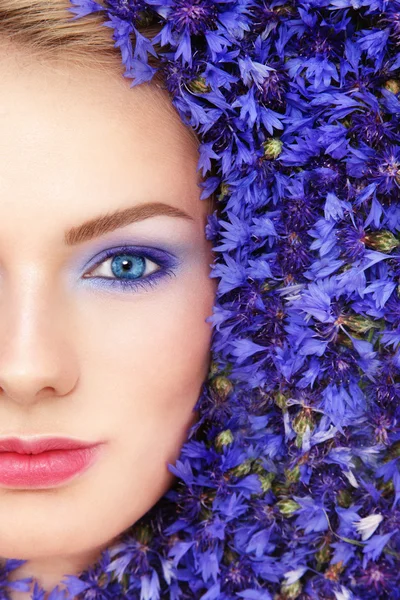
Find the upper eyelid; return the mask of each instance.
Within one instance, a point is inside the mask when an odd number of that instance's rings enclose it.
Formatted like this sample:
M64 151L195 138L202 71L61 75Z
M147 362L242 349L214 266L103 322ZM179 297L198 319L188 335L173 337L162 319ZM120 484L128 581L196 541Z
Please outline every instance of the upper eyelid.
M178 258L166 250L158 248L154 246L146 246L124 243L117 246L108 247L87 261L83 268L85 272L93 269L101 263L111 257L125 252L144 256L150 260L161 266L177 267L180 262Z

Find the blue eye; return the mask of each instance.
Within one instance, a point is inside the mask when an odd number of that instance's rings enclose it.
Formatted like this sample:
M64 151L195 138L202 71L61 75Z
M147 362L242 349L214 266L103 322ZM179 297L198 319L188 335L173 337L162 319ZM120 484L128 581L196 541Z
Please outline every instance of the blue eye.
M160 279L166 276L171 276L175 274L172 268L177 264L178 260L168 253L154 248L151 249L147 248L143 249L139 248L121 247L107 250L91 269L84 274L83 279L90 279L99 280L99 284L103 287L117 287L127 291L141 287L153 286L157 285Z

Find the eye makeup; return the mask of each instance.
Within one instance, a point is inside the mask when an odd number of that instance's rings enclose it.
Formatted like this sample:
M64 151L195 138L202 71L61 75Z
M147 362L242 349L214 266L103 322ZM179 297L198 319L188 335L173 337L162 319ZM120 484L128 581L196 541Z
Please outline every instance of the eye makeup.
M160 281L166 277L176 276L175 270L181 262L177 258L168 252L160 249L146 246L134 246L124 245L112 248L109 248L95 257L89 264L82 278L92 286L99 287L106 289L115 289L123 291L133 291L149 287L155 287ZM130 257L142 258L142 263L146 263L147 260L156 264L159 268L149 275L132 278L120 279L116 276L114 277L94 276L88 275L109 258L122 257L129 261Z

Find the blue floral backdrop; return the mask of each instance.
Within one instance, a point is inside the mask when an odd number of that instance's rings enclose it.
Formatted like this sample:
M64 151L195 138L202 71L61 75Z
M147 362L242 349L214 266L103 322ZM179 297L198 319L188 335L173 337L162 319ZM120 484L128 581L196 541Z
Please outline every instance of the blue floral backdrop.
M232 600L368 600L400 598L400 234L400 2L383 0L309 0L299 1L203 0L112 0L99 4L91 0L71 0L71 18L80 19L97 12L104 15L104 26L111 28L131 85L148 82L159 68L181 118L199 134L203 200L214 193L217 207L205 230L216 252L211 276L218 279L217 299L210 322L213 328L213 362L197 406L201 416L172 471L178 477L172 490L113 547L103 553L101 560L78 577L66 577L67 589L55 587L49 600L77 597L87 600L100 598ZM141 33L152 22L160 31L152 40ZM3 570L3 590L8 573L21 562L9 560ZM34 599L45 598L35 583Z

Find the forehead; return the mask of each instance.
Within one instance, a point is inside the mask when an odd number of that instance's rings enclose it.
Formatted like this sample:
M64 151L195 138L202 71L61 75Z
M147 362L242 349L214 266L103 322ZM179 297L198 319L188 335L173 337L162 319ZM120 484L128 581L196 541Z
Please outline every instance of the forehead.
M166 93L152 85L145 84L130 88L131 80L125 78L118 72L59 61L49 62L28 57L23 51L0 47L0 76L3 83L0 97L0 195L5 199L14 185L13 194L23 194L29 186L32 194L40 194L45 197L69 194L71 203L74 197L96 196L97 205L114 193L123 198L129 192L131 197L137 191L137 201L166 200L180 205L199 195L197 165L197 146L187 128L182 123ZM25 179L21 182L21 169Z

